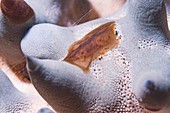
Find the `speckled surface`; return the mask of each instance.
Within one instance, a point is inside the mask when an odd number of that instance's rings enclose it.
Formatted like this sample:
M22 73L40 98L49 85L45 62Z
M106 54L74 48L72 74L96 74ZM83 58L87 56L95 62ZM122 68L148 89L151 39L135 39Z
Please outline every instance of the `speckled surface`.
M168 63L170 62L169 45L169 33L164 3L163 0L144 0L140 1L136 0L129 0L124 7L126 9L126 13L123 12L123 16L117 19L117 14L110 17L97 20L78 26L71 28L62 28L46 24L34 27L27 36L21 43L22 48L26 55L41 58L45 58L47 60L40 60L32 58L29 58L28 69L35 87L45 100L57 111L65 113L104 112L110 113L115 112L123 112L140 113L147 112L146 109L153 111L158 111L164 113L168 113L169 105L169 78L170 80ZM109 21L116 21L116 29L121 39L117 48L111 50L104 55L100 56L99 59L93 61L90 68L90 73L84 74L81 69L77 67L62 61L63 57L67 54L67 49L69 45L64 44L73 42L68 40L76 40L82 37L93 29L104 23ZM39 29L45 30L47 34L52 30L56 29L55 35L49 35L52 37L44 36L38 39L46 39L46 42L39 43L38 41L33 41L31 37ZM42 57L43 50L40 52L38 48L43 45L47 45L44 51L49 50L53 50L48 53L56 53L54 56L53 55L43 54L46 55ZM29 50L26 44L31 44L30 42L34 43L33 48ZM51 49L48 43L52 43L53 41L55 47ZM156 97L162 97L163 97L161 101ZM51 30L46 30L45 25L48 28ZM60 49L66 52L59 52ZM62 32L70 33L68 35ZM34 47L38 50L33 50ZM71 39L67 40L69 36ZM55 56L57 54L58 57Z

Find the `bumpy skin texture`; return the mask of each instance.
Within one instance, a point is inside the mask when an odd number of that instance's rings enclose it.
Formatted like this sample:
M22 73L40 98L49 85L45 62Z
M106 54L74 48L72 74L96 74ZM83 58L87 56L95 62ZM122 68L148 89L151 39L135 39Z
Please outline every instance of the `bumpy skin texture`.
M21 43L22 49L26 55L33 56L39 58L52 59L50 60L40 60L32 58L28 58L28 68L33 84L45 100L57 111L64 113L88 113L105 112L109 113L120 112L143 113L148 111L164 113L168 113L170 108L170 83L169 85L170 75L169 67L170 59L170 54L169 33L164 2L163 0L129 0L125 6L127 13L119 19L115 19L115 15L112 16L105 19L97 20L72 28L66 28L44 24L32 28L29 33ZM90 67L90 73L85 74L80 68L63 61L64 56L66 56L69 45L89 32L100 25L109 21L115 21L116 25L116 29L121 39L117 48L111 50L104 55L99 56L96 60L93 61ZM34 37L41 37L35 41L33 36L40 28L39 34ZM48 40L39 42L39 40L47 39L48 36L52 36ZM52 28L56 32L51 35ZM39 51L43 46L45 50ZM48 29L50 30L46 32L42 32ZM43 37L38 36L43 33ZM27 49L31 44L32 42L31 48ZM56 53L53 56L52 53ZM68 34L62 33L67 32ZM68 41L68 37L70 37Z
M126 37L122 39L122 45L121 43L122 48L126 48L125 50L130 58L131 60L131 70L132 86L136 96L141 104L143 106L148 109L152 111L157 111L161 110L168 109L170 100L169 101L170 90L170 85L168 81L170 80L170 73L169 68L170 58L169 49L170 51L169 40L170 36L167 24L165 8L164 1L162 0L149 0L150 4L142 5L147 1L142 1L138 2L134 0L132 0L128 3L132 5L131 6L128 11L133 13L128 18L133 20L126 24L128 19L124 19L117 21L121 26L122 33ZM129 34L130 30L134 32ZM142 10L136 10L140 8ZM129 26L131 29L129 30Z
M145 112L139 105L133 94L129 85L129 80L128 76L122 77L121 73L117 76L112 76L116 72L109 73L108 74L108 70L104 71L108 66L104 66L101 68L103 64L101 64L109 61L99 61L95 63L91 69L90 74L86 74L79 68L75 66L62 61L58 61L40 60L28 58L29 66L29 71L34 85L37 90L44 99L52 106L55 111L62 113L92 113L105 112L109 113L120 112L133 112L131 113L137 112L137 113L141 112ZM95 67L99 65L101 67ZM116 67L114 67L115 71L116 71ZM125 83L120 82L124 81Z
M45 102L40 99L40 98L35 95L28 95L24 93L23 93L16 89L6 75L0 70L0 93L1 91L0 100L0 112L3 113L37 113L40 108L45 107L47 106Z

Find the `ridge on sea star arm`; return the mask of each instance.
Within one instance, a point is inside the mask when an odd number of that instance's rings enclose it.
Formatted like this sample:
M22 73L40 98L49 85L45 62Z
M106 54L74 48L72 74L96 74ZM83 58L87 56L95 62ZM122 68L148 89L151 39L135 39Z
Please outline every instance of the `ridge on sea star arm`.
M38 95L30 94L26 94L21 92L13 86L13 85L7 76L0 70L0 93L1 91L0 100L0 112L3 113L22 113L20 112L29 113L34 113L38 112L39 109L43 107L48 107L46 102Z

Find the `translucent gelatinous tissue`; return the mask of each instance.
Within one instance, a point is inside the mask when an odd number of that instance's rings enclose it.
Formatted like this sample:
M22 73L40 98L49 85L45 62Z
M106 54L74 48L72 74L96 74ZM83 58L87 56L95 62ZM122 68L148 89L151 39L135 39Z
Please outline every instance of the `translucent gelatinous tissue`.
M89 71L89 67L92 61L98 57L99 56L105 53L113 48L117 47L119 40L119 39L116 32L115 31L115 23L113 22L109 22L105 24L100 26L92 31L86 35L81 40L77 41L70 46L68 50L68 54L65 58L64 60L72 64L79 66L83 71L87 72Z

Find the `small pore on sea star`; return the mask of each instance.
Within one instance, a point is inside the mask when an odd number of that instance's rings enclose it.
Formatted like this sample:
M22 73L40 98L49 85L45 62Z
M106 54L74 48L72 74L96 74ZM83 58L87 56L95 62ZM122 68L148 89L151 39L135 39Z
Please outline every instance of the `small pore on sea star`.
M89 72L89 68L92 61L94 60L99 56L104 54L110 50L116 47L118 47L117 46L119 42L119 38L116 30L115 29L115 22L109 22L107 23L102 25L92 31L86 35L81 39L75 42L69 47L67 56L65 57L64 61L68 62L75 65L79 67L85 72Z

